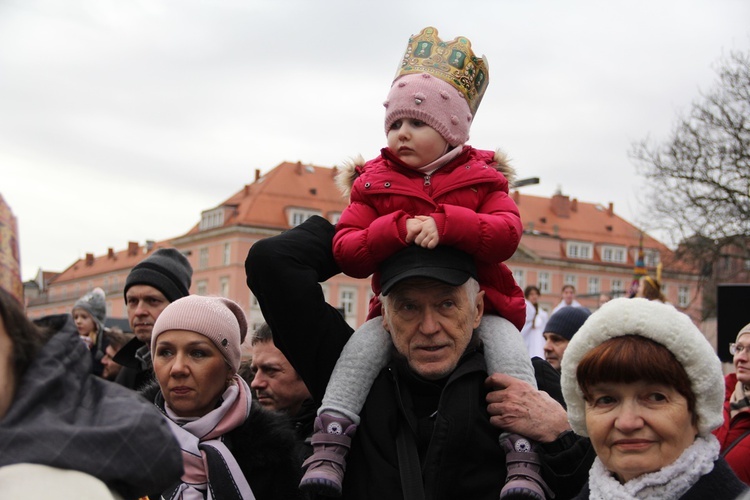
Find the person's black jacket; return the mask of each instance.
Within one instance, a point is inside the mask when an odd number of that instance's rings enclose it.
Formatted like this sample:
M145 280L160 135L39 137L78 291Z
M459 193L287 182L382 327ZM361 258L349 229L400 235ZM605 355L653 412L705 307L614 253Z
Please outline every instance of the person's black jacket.
M394 361L376 380L361 414L362 422L353 441L344 482L344 498L403 498L395 440L401 424L407 421L418 450L427 499L455 498L497 499L505 478L505 455L498 443L499 430L490 425L486 408L484 380L487 376L482 352L477 350L466 353L459 366L441 387L431 387L429 382L415 380ZM301 225L280 235L256 242L251 248L246 261L247 282L259 302L265 319L274 333L274 341L300 375L316 401L321 400L336 361L352 330L335 308L326 303L319 283L340 272L332 257L331 242L335 228L323 218L313 217ZM588 440L569 435L544 447L545 477L560 499L573 497L585 483L594 456ZM559 375L545 360L534 361L540 388L560 398ZM436 411L433 421L422 418L414 409L413 394L420 398L431 391Z
M118 351L114 357L113 361L123 366L115 380L116 383L125 387L138 391L151 383L154 379L153 370L151 366L144 368L141 361L136 358L136 352L146 344L142 342L137 338L133 338Z

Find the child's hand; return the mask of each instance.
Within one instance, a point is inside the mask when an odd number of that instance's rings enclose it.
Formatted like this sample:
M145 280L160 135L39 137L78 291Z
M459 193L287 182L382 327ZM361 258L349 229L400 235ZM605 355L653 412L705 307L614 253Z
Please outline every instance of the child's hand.
M409 244L414 243L416 237L418 236L422 229L422 220L415 218L411 218L406 220L406 231L407 233L405 239L406 243Z
M439 244L439 236L435 220L429 216L416 216L415 218L421 221L421 227L419 232L414 239L414 243L424 248L433 249Z

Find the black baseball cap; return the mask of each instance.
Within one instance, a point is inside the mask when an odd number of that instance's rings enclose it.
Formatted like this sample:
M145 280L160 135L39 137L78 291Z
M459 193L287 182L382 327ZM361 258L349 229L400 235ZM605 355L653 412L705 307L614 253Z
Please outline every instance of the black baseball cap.
M474 260L469 254L450 246L439 246L433 249L429 249L414 245L410 245L387 259L380 265L380 277L381 293L386 296L395 285L408 278L423 278L434 279L450 285L457 286L464 284L469 278L477 279L477 272Z

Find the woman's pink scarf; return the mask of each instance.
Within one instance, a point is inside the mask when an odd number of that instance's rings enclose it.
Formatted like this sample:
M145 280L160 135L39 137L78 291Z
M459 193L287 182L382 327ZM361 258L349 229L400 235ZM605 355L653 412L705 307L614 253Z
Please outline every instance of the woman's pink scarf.
M243 499L251 499L255 498L245 477L233 456L223 442L222 435L242 425L248 418L251 405L250 389L245 381L236 374L229 386L222 395L221 405L202 417L193 420L181 418L174 414L165 402L165 409L171 429L178 440L182 449L185 470L182 478L182 482L174 498L188 500L203 500L205 492L208 492L208 499L212 498L211 489L207 487L210 480L207 474L208 466L206 452L200 449L199 446L211 446L220 453Z

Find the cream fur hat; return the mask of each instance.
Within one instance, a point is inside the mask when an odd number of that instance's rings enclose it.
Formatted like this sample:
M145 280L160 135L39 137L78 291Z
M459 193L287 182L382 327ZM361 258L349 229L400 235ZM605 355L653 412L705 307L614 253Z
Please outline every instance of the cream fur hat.
M641 298L619 298L608 302L590 316L569 343L561 364L561 383L563 395L567 405L569 421L574 432L587 437L585 418L585 403L582 392L576 380L576 370L579 362L589 350L612 338L628 335L638 335L652 340L666 347L684 368L691 382L691 389L695 395L699 434L705 436L723 423L724 379L720 361L713 348L688 316L678 311L670 305Z

